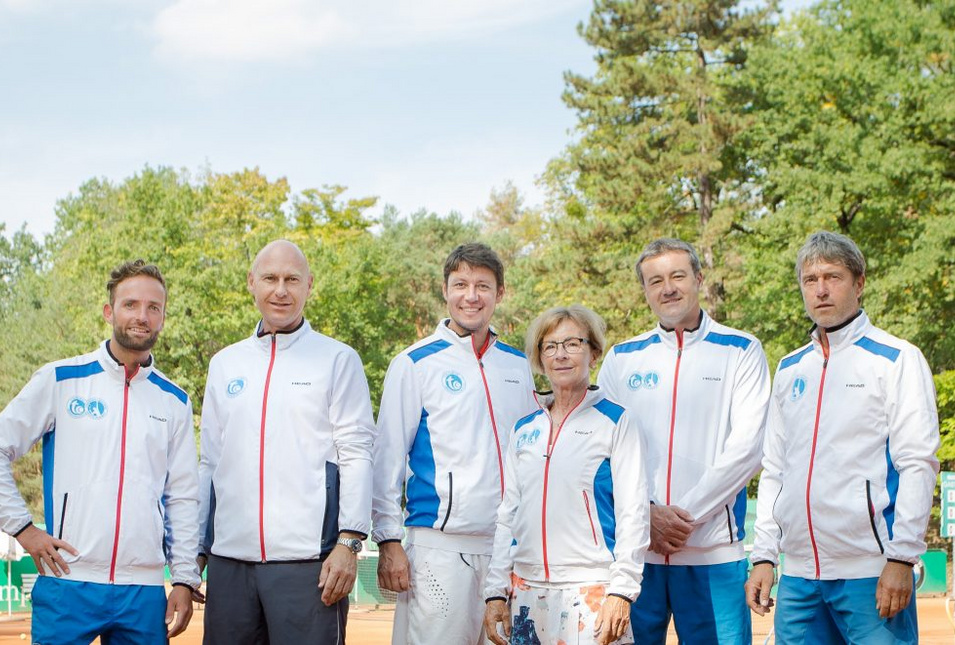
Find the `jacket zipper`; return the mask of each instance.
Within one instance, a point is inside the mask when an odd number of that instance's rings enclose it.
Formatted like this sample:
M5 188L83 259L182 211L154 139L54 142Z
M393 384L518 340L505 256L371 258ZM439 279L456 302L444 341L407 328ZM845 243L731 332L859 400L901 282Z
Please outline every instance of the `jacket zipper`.
M667 461L666 498L666 505L671 505L671 486L673 449L675 430L675 422L679 373L683 348L683 330L676 330L675 332L678 346L671 403L671 413ZM665 558L665 564L669 564L670 559L668 554Z
M815 580L820 578L820 568L818 551L813 530L811 508L811 484L814 465L814 458L816 450L823 392L829 358L829 347L828 338L823 330L820 334L820 338L824 359L820 381L814 425L808 473L807 477L806 498L807 522L810 540L813 552L815 571Z
M723 505L726 511L727 519L727 524L730 540L730 544L734 544L734 533L731 513L728 505Z
M491 335L489 331L487 337L480 351L473 345L474 339L472 334L472 348L476 356L483 383L494 437L494 441L497 454L499 470L500 492L502 501L504 496L504 482L503 459L491 396L483 365L483 356L489 347L491 339Z
M259 500L259 522L260 554L261 562L267 562L266 554L264 528L264 508L265 486L264 479L265 457L265 433L269 386L276 353L276 336L273 332L272 337L270 359L264 387L260 429Z
M875 518L875 509L872 501L871 492L871 484L870 480L866 480L866 493L869 516L870 523L872 531L880 550L880 553L884 554L884 547L878 533Z
M121 447L118 490L117 497L114 537L108 581L112 585L115 580L115 573L121 524L122 502L124 485L127 427L129 391L131 380L139 370L138 364L131 372L126 368L124 387L121 440Z
M63 497L63 505L61 511L61 515L59 525L57 538L62 540L63 534L68 498L68 493L65 493Z
M586 490L582 491L586 510L592 533L595 546L598 544L596 535L595 526L592 518L589 500Z
M550 429L548 440L547 450L545 454L545 464L543 485L542 506L542 544L545 581L549 581L549 567L547 553L547 495L549 475L549 469L552 455L556 445L557 440L562 429L567 420L576 409L583 401L586 396L586 391L581 398L568 412L558 427L556 433L553 431L553 420L552 415L548 414Z
M449 471L448 476L449 487L448 490L448 505L445 517L440 528L441 531L444 531L446 525L449 519L451 513L453 501L453 473Z

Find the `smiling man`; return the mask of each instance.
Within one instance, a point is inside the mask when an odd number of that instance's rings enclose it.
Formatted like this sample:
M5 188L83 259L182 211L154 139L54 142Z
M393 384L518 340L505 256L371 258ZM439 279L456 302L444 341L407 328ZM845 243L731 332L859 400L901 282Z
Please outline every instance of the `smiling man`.
M911 344L873 326L860 306L865 285L865 259L856 244L846 236L825 231L812 234L797 255L796 271L807 315L813 320L810 343L781 359L775 376L759 492L752 574L746 588L750 608L762 616L771 608L770 592L781 553L786 555L778 591L775 631L777 643L917 643L918 632L912 568L926 548L924 537L931 510L938 469L939 430L931 372L921 352Z
M608 396L631 411L645 435L651 510L651 541L644 571L643 590L630 612L635 638L638 643L664 644L672 615L681 643L751 643L751 623L743 591L747 568L743 548L746 484L758 469L770 386L766 359L759 341L750 335L717 323L703 311L698 300L704 276L694 247L678 239L662 238L648 244L635 265L648 304L659 322L655 328L612 348L602 366L597 380Z
M490 324L496 306L504 296L504 268L497 254L484 244L472 243L458 246L445 261L443 290L450 317L440 322L434 334L410 346L393 359L386 376L378 420L380 435L376 448L375 493L373 506L374 538L380 547L379 586L399 593L392 643L420 645L454 643L464 645L483 643L484 587L493 543L496 515L504 491L503 458L513 425L519 419L537 408L529 365L523 353L499 341ZM403 483L407 502L403 520L401 505Z
M344 643L349 593L357 575L357 555L369 530L374 430L368 387L358 353L346 345L312 330L303 312L314 281L306 259L297 245L280 239L265 246L257 255L248 274L248 288L262 317L252 336L221 350L210 363L201 422L200 501L201 565L209 564L204 643L236 645L263 643Z
M117 266L107 284L109 299L102 312L113 334L94 352L42 366L0 416L0 528L16 537L33 559L40 574L32 593L32 638L35 643L88 643L98 636L105 642L124 644L161 644L186 629L192 614L190 595L200 582L194 556L197 540L197 472L191 404L186 394L157 370L150 351L163 327L167 294L164 280L157 266L138 260ZM35 527L14 482L10 463L42 438L46 532ZM168 563L174 587L167 600L164 589L164 567Z

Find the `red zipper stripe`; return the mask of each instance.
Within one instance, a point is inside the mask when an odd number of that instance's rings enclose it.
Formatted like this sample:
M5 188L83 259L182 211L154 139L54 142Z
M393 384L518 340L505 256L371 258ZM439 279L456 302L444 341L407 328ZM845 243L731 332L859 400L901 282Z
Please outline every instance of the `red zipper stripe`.
M122 503L124 486L127 429L128 407L128 401L130 382L140 368L136 366L131 374L127 369L124 386L123 411L122 417L121 448L118 491L117 496L114 537L108 582L113 585L115 579L115 573L121 524Z
M547 553L547 543L546 539L547 531L547 494L549 475L549 468L553 451L555 448L557 440L565 422L582 402L586 396L586 390L584 394L580 399L567 414L561 422L557 429L556 433L553 432L553 419L549 414L550 430L547 448L545 455L545 465L543 486L542 507L542 538L543 558L545 577L545 581L549 581L549 567Z
M593 538L595 545L598 545L597 540L594 522L593 521L590 508L589 499L586 491L582 491L586 510L588 518L592 532Z
M813 530L810 499L811 485L820 419L822 398L829 357L829 349L828 340L823 331L820 336L824 358L823 367L820 381L814 425L809 467L807 478L806 495L807 524L814 557L815 573L815 580L820 578L820 568L818 552Z
M678 382L683 346L683 333L680 329L675 331L678 347L678 352L675 367L673 387L671 403L671 414L667 462L666 497L666 505L670 505L671 501L671 487L673 447L674 441ZM665 556L665 563L669 565L669 556Z
M497 454L499 469L500 488L501 500L504 496L504 484L503 457L490 392L483 365L483 356L490 344L491 338L489 331L481 350L477 350L473 343L474 339L472 334L472 348L478 361L479 368L482 378L494 437L494 441Z
M259 475L260 481L259 494L259 522L260 552L261 562L267 562L266 554L264 528L264 504L265 490L264 475L265 461L264 457L265 453L265 436L266 420L269 386L275 358L276 348L276 336L272 333L272 339L270 361L265 382L262 407L260 431L260 461Z

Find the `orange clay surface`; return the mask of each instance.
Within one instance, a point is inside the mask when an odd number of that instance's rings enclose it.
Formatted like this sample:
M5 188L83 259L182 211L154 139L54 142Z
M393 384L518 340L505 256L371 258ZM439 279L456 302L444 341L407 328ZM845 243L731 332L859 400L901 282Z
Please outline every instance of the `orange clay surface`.
M390 645L391 626L394 613L392 608L353 607L349 614L347 634L347 644L352 645ZM955 628L946 613L946 598L919 598L918 604L921 645L952 644L955 640ZM12 620L0 614L0 645L30 642L30 616L14 614ZM172 640L172 645L200 645L202 641L202 610L197 610L186 633ZM753 625L754 645L763 645L771 628L771 617L762 618L754 616ZM676 637L672 630L667 644L677 644Z

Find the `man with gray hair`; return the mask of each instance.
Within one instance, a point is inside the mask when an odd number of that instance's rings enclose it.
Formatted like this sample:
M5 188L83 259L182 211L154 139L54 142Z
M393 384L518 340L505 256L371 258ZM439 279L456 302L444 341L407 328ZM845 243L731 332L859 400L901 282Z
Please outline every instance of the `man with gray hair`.
M647 302L660 323L654 329L613 347L603 364L597 381L610 398L631 410L645 436L651 508L651 541L644 571L643 591L632 607L631 618L637 643L664 643L671 615L682 643L751 643L751 623L743 592L747 567L742 544L746 506L746 484L758 469L770 386L767 362L759 341L754 336L717 323L703 311L698 300L703 279L699 258L690 243L664 237L648 244L635 265Z
M823 642L916 643L918 635L912 568L926 548L924 537L931 509L938 468L939 431L931 371L919 348L874 326L860 306L866 279L864 257L854 242L846 236L824 231L812 234L797 255L796 272L807 314L813 320L810 343L782 358L775 376L759 491L753 569L746 587L748 605L762 616L772 607L770 592L781 553L786 555L777 595L776 638L779 643Z

